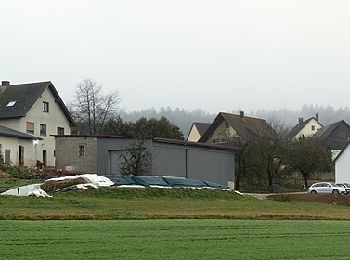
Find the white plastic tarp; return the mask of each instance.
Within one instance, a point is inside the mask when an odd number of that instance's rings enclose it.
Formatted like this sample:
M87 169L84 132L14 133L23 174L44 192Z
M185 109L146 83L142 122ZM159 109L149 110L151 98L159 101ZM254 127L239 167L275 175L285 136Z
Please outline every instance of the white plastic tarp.
M23 186L8 190L5 192L1 193L1 195L23 196L27 196L46 197L52 197L43 190L41 188L41 184L33 184L31 185Z
M110 179L106 177L93 174L83 174L85 175L67 176L60 177L48 179L47 181L60 181L70 179L84 178L88 183L76 185L77 189L84 189L93 188L97 189L100 187L111 187L114 183ZM8 190L5 192L1 193L1 195L24 196L48 197L52 197L46 193L41 187L42 184L33 184L31 185L23 186Z
M47 181L60 181L70 179L84 178L87 182L92 184L98 187L109 187L115 184L108 178L103 176L101 176L94 174L83 174L85 175L66 176L48 179Z

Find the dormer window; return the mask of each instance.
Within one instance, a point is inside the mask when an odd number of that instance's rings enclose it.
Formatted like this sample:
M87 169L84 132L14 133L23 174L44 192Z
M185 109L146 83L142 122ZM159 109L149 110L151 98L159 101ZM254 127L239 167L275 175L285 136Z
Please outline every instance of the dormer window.
M17 101L11 101L9 102L8 102L6 106L9 107L13 107L15 105Z
M43 112L49 112L49 103L44 101L43 104Z

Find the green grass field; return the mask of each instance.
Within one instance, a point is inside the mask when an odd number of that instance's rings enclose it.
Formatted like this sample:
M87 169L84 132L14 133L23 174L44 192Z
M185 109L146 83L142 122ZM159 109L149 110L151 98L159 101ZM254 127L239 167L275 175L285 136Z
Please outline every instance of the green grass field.
M125 221L0 221L0 259L7 259L349 259L348 251L350 230L349 222L339 221L274 221L232 220L127 220Z
M324 221L328 220L350 220L350 207L326 203L292 201L283 197L276 201L270 200L260 200L247 196L241 196L229 191L178 189L165 190L149 189L107 189L79 191L54 194L54 198L0 196L0 259L168 259L349 259L347 254L349 242L350 228L349 221ZM346 201L349 196L341 199Z

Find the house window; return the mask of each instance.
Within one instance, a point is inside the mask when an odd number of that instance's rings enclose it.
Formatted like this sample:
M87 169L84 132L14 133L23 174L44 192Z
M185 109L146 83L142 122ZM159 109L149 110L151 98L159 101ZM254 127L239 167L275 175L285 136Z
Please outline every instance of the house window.
M43 112L49 112L49 103L44 101L43 104Z
M40 136L46 136L46 124L40 124Z
M9 107L13 107L16 103L16 101L11 101L9 102L8 102L6 106Z
M79 157L84 157L85 155L85 146L84 145L80 145L79 148Z
M311 127L312 132L313 131L315 131L315 126L313 124Z
M26 131L29 135L30 134L34 135L34 123L30 122L27 122L26 125Z
M227 130L230 126L228 122L227 121L225 125L225 126Z
M62 127L57 127L57 135L64 135L64 128Z

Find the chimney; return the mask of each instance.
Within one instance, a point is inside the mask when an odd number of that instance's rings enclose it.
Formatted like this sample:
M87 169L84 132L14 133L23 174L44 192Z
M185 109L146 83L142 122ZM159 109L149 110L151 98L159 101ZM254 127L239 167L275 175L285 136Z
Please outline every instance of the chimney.
M10 84L10 82L8 81L2 81L1 87L2 86L9 86Z
M304 118L302 117L300 117L299 120L299 124L302 124L304 122Z
M319 121L319 114L318 111L315 115L315 117L318 123Z
M240 111L240 117L244 117L244 111Z

